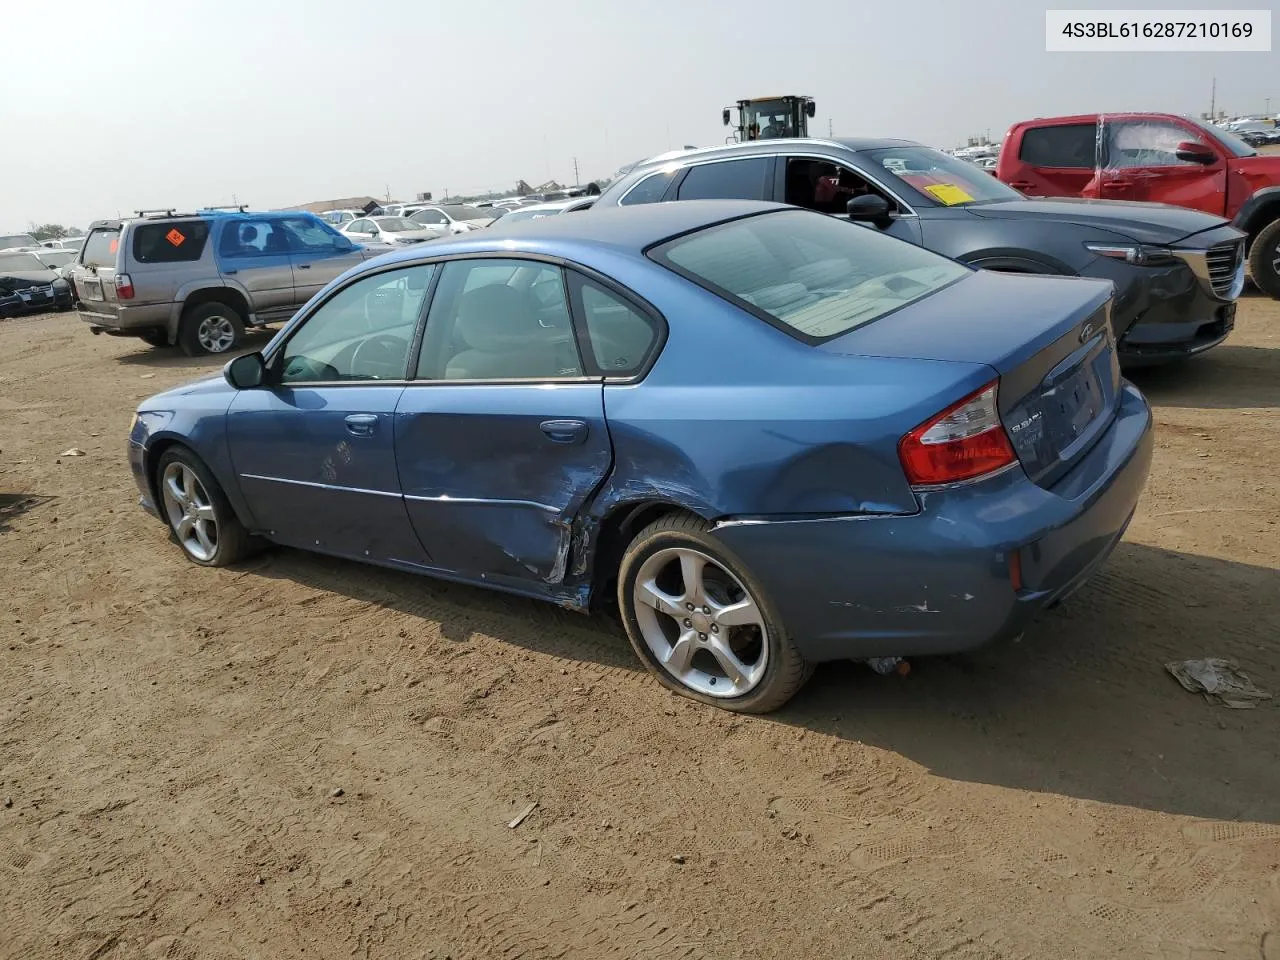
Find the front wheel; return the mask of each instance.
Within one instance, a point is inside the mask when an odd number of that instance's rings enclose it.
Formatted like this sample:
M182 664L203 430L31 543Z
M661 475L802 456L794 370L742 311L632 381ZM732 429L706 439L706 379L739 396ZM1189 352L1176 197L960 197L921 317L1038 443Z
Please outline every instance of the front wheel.
M1254 282L1263 292L1276 299L1280 299L1280 219L1277 219L1264 228L1253 241L1249 257L1250 271Z
M636 654L665 686L693 699L736 712L765 713L783 706L807 680L812 670L789 639L761 589L740 561L709 534L710 525L694 516L680 513L660 518L640 532L626 550L619 570L618 601L627 635Z
M203 463L191 452L181 447L164 452L157 467L160 505L173 536L189 559L202 566L221 567L237 562L253 551L253 538L240 522L221 488Z
M225 303L215 301L202 304L188 310L181 322L178 340L184 352L193 357L208 354L216 355L228 353L240 342L244 332L244 321L236 309Z

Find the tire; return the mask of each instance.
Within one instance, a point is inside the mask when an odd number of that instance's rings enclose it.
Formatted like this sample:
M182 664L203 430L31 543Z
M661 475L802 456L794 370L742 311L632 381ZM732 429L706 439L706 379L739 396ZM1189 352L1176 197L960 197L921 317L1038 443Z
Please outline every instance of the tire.
M1256 286L1265 293L1273 298L1280 299L1280 217L1266 226L1255 238L1250 249L1249 258L1250 273Z
M236 308L220 301L210 301L188 309L183 315L178 334L178 342L186 354L193 357L208 355L224 355L230 352L241 342L244 332L244 320Z
M618 604L625 631L636 654L665 687L699 702L740 713L766 713L783 706L804 685L813 670L789 639L766 594L741 561L709 534L710 524L685 512L661 517L638 533L623 554L618 576ZM698 569L702 585L691 592L684 584L684 570ZM657 602L642 602L642 594Z
M151 346L156 347L164 347L169 345L169 340L167 331L160 328L155 328L142 331L139 335L139 339Z
M220 567L236 563L253 552L257 543L240 522L220 486L197 456L186 448L176 447L168 450L162 455L156 469L157 505L170 529L171 534L189 560L201 566Z

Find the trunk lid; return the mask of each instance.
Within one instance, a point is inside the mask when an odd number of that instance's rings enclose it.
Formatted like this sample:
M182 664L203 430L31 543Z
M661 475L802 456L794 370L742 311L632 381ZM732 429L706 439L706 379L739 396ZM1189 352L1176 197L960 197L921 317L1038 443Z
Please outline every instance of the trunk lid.
M1119 399L1120 375L1111 323L1112 287L1108 282L1067 278L1010 275L981 271L906 308L818 347L836 353L987 364L1000 374L998 397L1001 419L1027 476L1041 486L1050 487L1084 456L1113 420Z

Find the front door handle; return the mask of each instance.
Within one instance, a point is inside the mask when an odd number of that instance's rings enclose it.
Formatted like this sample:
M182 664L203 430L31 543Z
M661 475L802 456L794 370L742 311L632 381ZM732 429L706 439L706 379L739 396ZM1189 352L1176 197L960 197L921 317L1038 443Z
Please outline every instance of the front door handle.
M230 269L224 269L222 272L227 275L234 275L238 273L238 269L232 268Z
M588 434L588 426L586 422L578 420L550 420L540 423L540 430L553 442L564 444L572 444L579 443L585 440Z
M299 269L311 269L311 263L305 263L303 264L299 264L297 265Z
M1034 183L1027 181L1010 181L1008 185L1021 191L1033 188L1034 187Z
M367 437L375 434L379 417L374 414L352 414L345 418L346 431L355 436Z

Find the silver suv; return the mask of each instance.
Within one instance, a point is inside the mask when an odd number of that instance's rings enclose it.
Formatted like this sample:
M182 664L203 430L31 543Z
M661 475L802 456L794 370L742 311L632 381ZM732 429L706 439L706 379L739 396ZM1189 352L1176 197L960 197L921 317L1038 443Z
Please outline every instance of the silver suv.
M79 258L69 271L81 316L95 333L138 337L157 347L177 343L188 355L221 354L233 349L247 328L286 320L325 284L359 262L392 249L387 245L356 244L309 212L248 212L241 208L231 212L205 210L192 214L139 211L136 219L93 222Z

